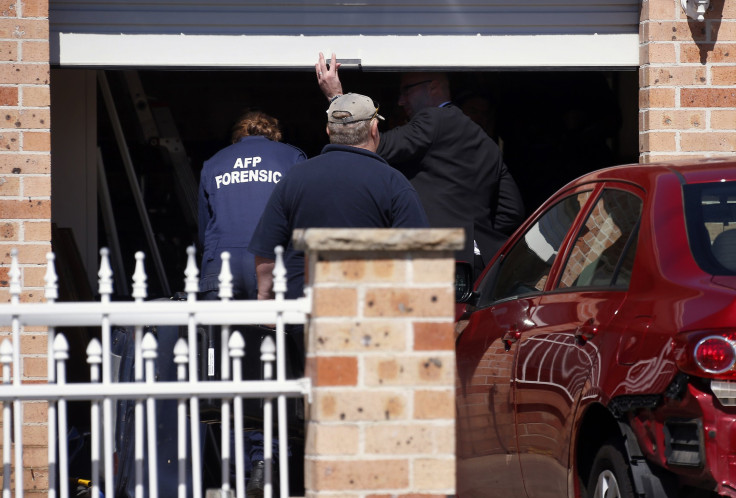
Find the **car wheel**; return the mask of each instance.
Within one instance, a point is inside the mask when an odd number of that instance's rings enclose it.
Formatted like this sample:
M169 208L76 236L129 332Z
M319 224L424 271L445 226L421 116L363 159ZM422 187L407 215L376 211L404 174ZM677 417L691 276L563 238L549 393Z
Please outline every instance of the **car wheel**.
M594 460L587 488L587 497L592 498L634 498L633 485L623 451L619 449L619 445L612 443L607 443L599 449Z

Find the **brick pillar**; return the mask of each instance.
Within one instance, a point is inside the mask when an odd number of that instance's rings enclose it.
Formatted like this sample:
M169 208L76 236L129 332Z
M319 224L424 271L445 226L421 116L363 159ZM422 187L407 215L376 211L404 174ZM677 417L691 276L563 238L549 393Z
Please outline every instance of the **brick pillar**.
M0 136L0 301L9 301L8 276L11 248L18 248L23 289L21 301L42 301L46 256L51 247L50 118L48 0L0 0ZM24 460L23 479L26 496L47 496L48 481L46 403L24 403ZM25 383L46 378L46 329L25 328L21 338L22 378ZM6 328L0 331L0 340L11 335Z
M305 468L306 496L443 496L455 493L454 316L454 251L463 247L462 229L395 230L375 229L311 229L295 235L295 242L308 253L308 282L313 291L314 305L307 336L307 374L313 382L313 396L308 423Z
M736 3L732 1L712 0L703 22L688 18L683 11L679 0L643 0L640 29L640 161L645 162L692 157L728 155L736 151L736 21Z

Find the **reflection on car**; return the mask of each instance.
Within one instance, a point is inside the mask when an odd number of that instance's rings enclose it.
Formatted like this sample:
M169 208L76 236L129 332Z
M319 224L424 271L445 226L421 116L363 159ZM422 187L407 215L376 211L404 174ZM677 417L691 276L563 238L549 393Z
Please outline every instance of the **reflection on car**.
M467 280L472 271L457 272L457 298L465 304L457 316L457 489L459 497L502 496L537 497L736 496L736 180L736 159L704 159L695 161L621 166L589 173L567 185L542 205L515 233L490 263L473 287Z

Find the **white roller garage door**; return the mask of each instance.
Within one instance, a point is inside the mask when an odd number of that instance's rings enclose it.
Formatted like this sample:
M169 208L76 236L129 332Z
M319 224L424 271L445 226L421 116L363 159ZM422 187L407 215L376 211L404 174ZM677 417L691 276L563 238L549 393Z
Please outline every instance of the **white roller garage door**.
M144 2L125 0L50 0L51 62L63 66L110 67L203 67L260 68L305 68L312 65L317 51L336 51L341 59L348 59L368 70L407 68L602 67L634 67L638 65L638 42L639 0L473 0L451 1L429 0L378 0L333 2L313 0L256 2L252 1L150 0Z

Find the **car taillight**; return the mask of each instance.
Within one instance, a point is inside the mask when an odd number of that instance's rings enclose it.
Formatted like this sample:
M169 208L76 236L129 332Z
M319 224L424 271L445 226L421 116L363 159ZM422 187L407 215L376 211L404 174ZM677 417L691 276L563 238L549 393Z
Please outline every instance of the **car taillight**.
M711 336L700 340L696 345L693 352L695 361L698 366L708 373L717 374L723 373L732 369L736 360L736 350L732 342L721 336Z
M675 337L673 343L677 365L680 370L688 374L707 378L730 379L736 379L736 331L732 330L718 331L714 330L683 333Z

